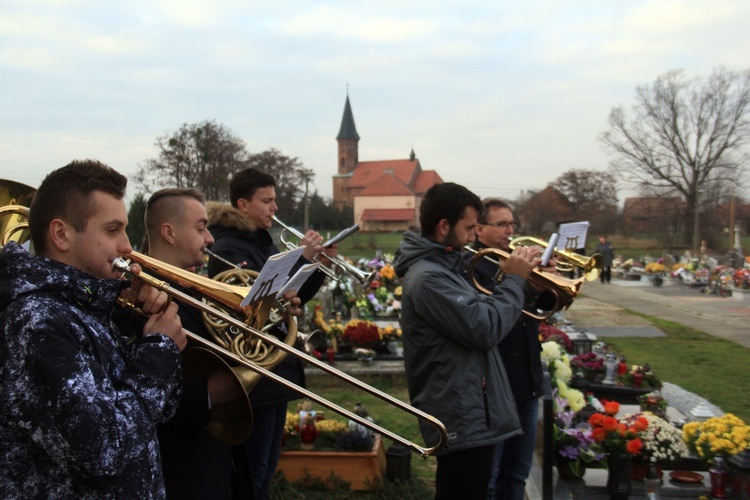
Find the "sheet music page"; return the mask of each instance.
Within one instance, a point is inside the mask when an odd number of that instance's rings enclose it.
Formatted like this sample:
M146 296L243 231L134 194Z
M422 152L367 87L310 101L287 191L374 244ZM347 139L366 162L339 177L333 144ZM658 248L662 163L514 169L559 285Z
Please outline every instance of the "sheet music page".
M314 272L320 267L321 263L317 262L302 266L283 286L276 295L277 299L281 298L288 290L294 290L298 292L313 272Z
M558 233L560 234L557 246L557 250L564 250L573 251L580 248L585 248L587 233L589 226L589 222L586 221L562 224L561 223Z
M289 274L297 261L306 247L302 246L297 248L271 256L261 270L250 291L240 305L242 307L261 300L278 292L288 280Z

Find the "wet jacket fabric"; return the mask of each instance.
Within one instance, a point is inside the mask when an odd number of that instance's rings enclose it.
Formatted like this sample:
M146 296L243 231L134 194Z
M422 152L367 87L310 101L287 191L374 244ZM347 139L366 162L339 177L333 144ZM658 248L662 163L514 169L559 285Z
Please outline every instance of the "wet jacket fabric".
M264 229L256 229L247 217L229 204L206 203L209 221L209 230L216 241L211 247L212 251L230 262L240 264L245 269L260 271L268 259L279 252L269 232ZM261 378L249 394L253 407L276 404L301 398L299 393L269 379ZM298 358L289 355L271 371L300 386L305 387L304 369ZM315 295L325 279L325 274L316 270L297 294L303 304ZM209 258L208 269L209 276L213 277L220 272L230 267L215 258ZM291 271L291 275L309 261L301 258ZM286 334L278 330L275 334L283 340Z
M0 437L0 498L164 498L164 487L155 425L173 416L180 394L180 353L173 341L164 335L151 335L128 344L112 322L110 315L122 285L120 280L101 280L54 260L33 256L15 243L9 243L0 253Z
M500 357L497 346L515 324L523 305L523 279L511 274L500 284L496 285L492 296L482 294L469 285L462 275L463 258L460 253L408 230L395 255L394 268L403 280L402 310L400 320L403 333L404 356L410 400L414 406L438 418L447 427L448 443L438 454L491 445L520 432L520 426L510 388ZM438 433L426 421L420 420L420 428L424 441L431 446L436 444Z
M524 402L541 396L543 388L542 382L543 378L541 362L541 345L539 341L539 320L532 318L526 314L521 314L509 333L498 346L505 370L509 380L515 402L519 405ZM496 281L495 276L498 269L498 265L485 259L480 259L474 269L474 276L478 283L487 289L492 289ZM534 293L527 284L525 288L525 301L533 303L538 294ZM488 247L477 240L473 246L477 251ZM470 259L465 259L467 268Z

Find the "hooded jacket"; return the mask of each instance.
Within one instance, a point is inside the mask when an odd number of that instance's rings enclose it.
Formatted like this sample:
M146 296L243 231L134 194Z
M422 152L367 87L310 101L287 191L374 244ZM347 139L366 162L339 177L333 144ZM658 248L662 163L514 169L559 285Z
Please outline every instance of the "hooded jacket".
M162 335L150 335L129 345L109 318L122 285L122 281L98 279L60 262L32 255L13 242L0 251L0 449L0 498L162 498L165 494L155 427L174 413L180 390L179 350L172 340Z
M441 420L448 431L448 443L439 453L448 453L464 449L491 445L518 433L520 426L510 388L500 357L497 346L516 322L523 305L523 278L512 274L495 287L493 296L482 294L469 285L461 275L463 260L460 253L408 230L395 255L394 267L398 275L403 277L402 311L400 320L403 333L404 356L410 400L415 407ZM420 419L421 435L429 447L435 445L439 435L432 426Z

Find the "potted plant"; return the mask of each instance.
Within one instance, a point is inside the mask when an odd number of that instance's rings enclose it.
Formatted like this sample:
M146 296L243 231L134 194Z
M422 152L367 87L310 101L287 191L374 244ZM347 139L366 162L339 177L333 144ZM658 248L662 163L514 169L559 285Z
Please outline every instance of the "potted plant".
M663 398L660 391L656 390L646 394L638 396L638 401L641 412L649 412L666 420L666 412L668 404L667 400Z

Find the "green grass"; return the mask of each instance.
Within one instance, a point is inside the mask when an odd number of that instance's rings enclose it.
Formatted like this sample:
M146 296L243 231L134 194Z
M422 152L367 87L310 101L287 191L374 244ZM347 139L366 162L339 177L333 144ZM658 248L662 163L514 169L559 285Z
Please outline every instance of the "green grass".
M750 349L732 342L712 336L683 325L649 316L633 313L647 319L656 327L666 334L666 337L650 338L608 338L607 342L617 352L627 358L629 364L638 364L649 363L653 371L664 381L678 385L684 389L701 396L718 406L725 412L734 414L746 422L750 422Z

